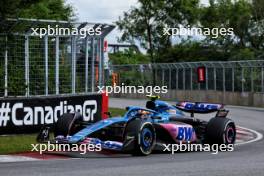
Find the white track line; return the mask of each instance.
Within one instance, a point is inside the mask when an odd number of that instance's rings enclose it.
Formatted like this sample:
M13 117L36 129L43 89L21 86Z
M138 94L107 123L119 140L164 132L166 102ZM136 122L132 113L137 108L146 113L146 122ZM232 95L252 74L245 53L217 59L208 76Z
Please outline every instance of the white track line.
M240 143L236 143L235 145L242 145L255 142L261 140L263 137L264 136L260 133L254 130L243 127L241 127L239 126L238 128L249 131L252 133L256 134L257 137L251 140Z
M6 155L0 155L0 163L3 162L15 162L30 161L34 161L39 160L34 158L22 156Z

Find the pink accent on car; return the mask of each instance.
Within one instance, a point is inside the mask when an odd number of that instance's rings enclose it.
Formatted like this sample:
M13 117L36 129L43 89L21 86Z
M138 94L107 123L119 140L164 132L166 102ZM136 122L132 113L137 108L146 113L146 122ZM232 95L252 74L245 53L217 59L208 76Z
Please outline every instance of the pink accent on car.
M173 123L161 124L159 125L161 126L168 131L171 136L176 142L180 142L180 141L184 143L189 141L190 142L195 142L197 140L195 131L194 130L192 126L191 125L179 122L175 123ZM184 139L183 137L183 139L179 139L179 131L180 127L182 129L191 129L192 134L191 135L189 138L186 136L187 133L186 130L183 134Z

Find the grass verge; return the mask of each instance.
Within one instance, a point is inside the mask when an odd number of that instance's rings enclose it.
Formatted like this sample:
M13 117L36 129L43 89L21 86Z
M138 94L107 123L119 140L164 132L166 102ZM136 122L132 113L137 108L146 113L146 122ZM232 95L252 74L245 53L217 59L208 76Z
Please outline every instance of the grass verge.
M25 134L21 135L14 135L4 136L0 136L0 155L7 154L17 153L31 151L32 147L31 144L35 144L36 142L36 138L37 134ZM124 109L114 108L109 108L109 112L110 111L112 116L122 116L126 112Z
M31 151L32 148L31 144L37 143L36 142L36 134L27 134L23 135L16 135L4 136L0 136L0 154L7 154L23 152L27 151Z
M123 116L125 114L126 110L125 109L115 108L109 108L109 112L111 112L112 117L121 116Z

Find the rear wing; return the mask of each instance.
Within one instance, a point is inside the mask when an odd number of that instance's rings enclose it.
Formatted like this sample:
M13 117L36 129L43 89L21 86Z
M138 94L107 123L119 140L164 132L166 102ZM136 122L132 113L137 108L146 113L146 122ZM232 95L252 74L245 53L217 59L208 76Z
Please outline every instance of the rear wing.
M180 110L186 112L191 113L192 118L194 115L194 113L198 113L205 114L209 113L218 112L224 110L224 105L222 104L211 103L201 102L179 102L178 104L177 102L175 107Z

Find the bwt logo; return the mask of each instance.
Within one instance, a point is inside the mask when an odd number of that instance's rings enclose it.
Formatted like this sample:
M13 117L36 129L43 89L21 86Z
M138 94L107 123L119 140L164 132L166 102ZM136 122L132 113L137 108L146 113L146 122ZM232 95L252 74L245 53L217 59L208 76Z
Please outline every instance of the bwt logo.
M192 127L180 127L179 126L178 131L177 139L180 140L190 141L192 138L194 130Z
M16 103L11 107L10 108L10 103L2 103L0 111L0 127L2 126L6 126L9 120L10 121L11 120L14 125L17 126L30 125L51 124L57 121L59 116L60 116L65 113L69 113L78 112L83 115L83 120L86 121L94 121L94 118L97 111L97 104L96 100L87 100L81 105L69 105L68 106L67 101L60 101L59 105L54 107L50 106L38 106L34 107L24 106L24 104L19 102L20 103ZM25 114L23 118L19 117L18 116L19 112L23 112L23 114Z

